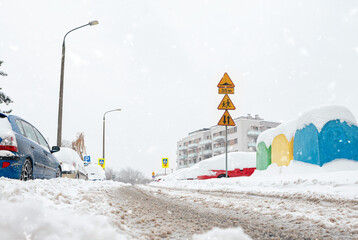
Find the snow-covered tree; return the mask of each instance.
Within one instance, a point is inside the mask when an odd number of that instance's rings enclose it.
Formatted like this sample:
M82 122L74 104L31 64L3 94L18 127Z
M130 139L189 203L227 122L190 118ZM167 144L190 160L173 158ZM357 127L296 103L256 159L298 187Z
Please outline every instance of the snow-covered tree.
M8 105L13 102L12 99L3 92L1 90L3 88L0 88L0 100L0 104L5 103L7 105ZM11 110L1 110L0 108L0 112L8 114L9 113L13 110L9 109ZM0 72L0 76L7 76L7 74L5 72L1 71ZM2 65L3 61L0 61L0 66Z

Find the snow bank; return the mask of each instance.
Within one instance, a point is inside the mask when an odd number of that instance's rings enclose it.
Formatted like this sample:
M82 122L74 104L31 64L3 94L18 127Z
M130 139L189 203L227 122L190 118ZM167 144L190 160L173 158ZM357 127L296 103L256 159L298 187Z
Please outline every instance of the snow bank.
M105 190L111 188L124 186L124 184L111 182L89 182L82 180L62 179L40 180L36 180L25 182L4 178L0 178L0 219L1 223L0 228L0 233L1 239L34 239L38 240L55 239L81 239L85 240L90 239L98 240L107 239L111 240L122 239L126 239L125 232L119 232L117 227L113 226L108 218L101 216L97 212L104 212L108 210L109 204L101 198L99 190Z
M212 175L216 174L210 170L225 170L225 154L223 154L207 159L203 160L200 162L188 168L181 169L162 178L167 181L174 180L184 180L190 178L197 178L197 176L206 175ZM256 152L233 152L228 154L228 170L240 169L247 168L256 168Z
M214 229L206 233L199 235L195 235L193 236L193 240L223 240L221 239L230 240L251 240L251 238L247 235L246 235L242 229L243 228L238 228L224 229L214 228Z
M270 165L267 170L261 171L257 170L250 177L210 179L203 181L198 180L188 181L167 181L156 183L151 183L151 185L170 188L189 189L211 191L238 192L243 193L286 196L291 197L296 197L303 194L305 197L320 198L324 197L331 199L351 199L358 200L358 162L353 160L337 159L320 167L316 165L306 163L293 160L289 166L279 167L275 164Z

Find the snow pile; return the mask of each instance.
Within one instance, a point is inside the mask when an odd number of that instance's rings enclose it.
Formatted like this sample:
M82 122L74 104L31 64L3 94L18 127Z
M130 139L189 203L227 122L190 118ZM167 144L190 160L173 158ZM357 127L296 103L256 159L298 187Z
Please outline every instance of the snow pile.
M319 133L320 132L324 125L328 122L332 120L339 120L342 122L347 122L348 125L356 125L357 127L357 122L350 110L345 107L341 106L323 106L321 107L317 107L310 110L304 113L299 117L297 121L297 125L296 129L299 130L312 123L317 129Z
M101 166L97 164L91 164L86 166L85 165L85 170L88 174L88 179L91 180L104 180L106 179L105 172Z
M206 233L199 235L195 235L193 236L193 240L223 240L221 239L230 240L251 240L251 238L243 232L242 228L223 229L215 228L214 229Z
M281 124L275 128L267 130L260 134L257 140L257 144L264 142L268 148L272 144L273 140L277 135L284 134L289 142L295 134L297 130L303 129L306 125L313 124L317 129L319 133L326 123L333 120L339 120L342 122L347 122L348 125L354 125L358 126L355 118L351 112L346 107L340 106L322 106L320 107L316 107L311 109L306 112L301 114L297 119Z
M151 183L151 185L172 188L212 191L237 192L242 193L286 196L291 197L295 197L302 195L306 197L317 198L342 199L340 198L358 200L358 161L343 159L337 159L320 167L316 165L306 163L292 160L289 166L279 167L275 164L270 165L267 170L261 171L257 170L249 177L228 178L228 179L223 178L217 179L185 181L166 181L155 183Z
M181 169L167 176L163 177L166 181L177 180L184 180L190 178L197 178L197 176L206 175L216 175L212 170L225 170L225 154L223 154L207 159L203 160L200 162L188 168ZM240 169L247 168L256 168L256 152L233 152L228 154L228 170Z
M271 145L275 137L281 134L285 135L288 141L291 141L292 137L294 137L297 127L297 121L295 120L294 120L284 123L281 124L275 128L274 128L267 130L260 134L257 140L257 146L260 142L264 142L268 148Z
M94 182L87 182L83 180L62 179L42 180L36 180L25 182L3 178L0 178L0 222L1 220L0 233L1 239L78 239L96 239L100 240L105 239L113 240L118 239L126 239L125 234L119 232L118 228L111 225L110 220L98 213L108 211L109 204L102 199L98 190L105 190L110 188L123 186L125 184L110 182L101 182L101 184Z

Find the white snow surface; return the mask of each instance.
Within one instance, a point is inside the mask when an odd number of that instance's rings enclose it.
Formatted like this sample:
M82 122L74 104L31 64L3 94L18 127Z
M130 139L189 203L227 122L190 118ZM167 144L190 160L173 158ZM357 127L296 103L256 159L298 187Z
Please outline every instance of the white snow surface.
M1 130L0 132L4 132L4 131L6 132L10 130L12 130L11 125L7 117L3 118L0 118L0 130Z
M225 170L225 154L220 154L222 155L215 156L211 158L203 160L200 162L188 168L181 169L167 176L163 177L166 181L175 180L181 180L191 178L197 178L197 176L206 175L215 175L215 172L210 170ZM228 170L240 169L247 168L256 168L256 152L233 152L228 154Z
M311 109L304 113L299 117L297 121L297 125L296 130L304 129L303 128L311 123L317 128L318 132L320 132L326 123L332 120L339 120L342 122L347 122L348 125L356 125L357 127L357 122L354 116L349 109L343 106L323 106L317 107Z
M224 229L215 228L212 230L206 233L199 235L195 235L193 236L193 240L224 240L222 239L229 240L251 240L252 238L245 234L241 227L238 228Z
M302 113L297 119L281 124L275 128L271 129L265 131L260 134L257 140L257 145L261 142L265 143L267 147L271 146L274 138L281 134L285 135L289 142L295 134L297 130L303 129L306 126L312 123L317 129L319 133L326 123L333 120L340 120L341 122L345 122L349 125L353 125L358 126L355 118L351 112L346 107L340 106L321 106L310 109L306 112Z
M257 146L260 142L264 142L266 145L266 147L269 147L272 143L275 137L281 134L282 134L286 137L288 141L291 141L292 137L294 137L296 131L297 125L297 121L295 120L291 120L291 121L284 123L281 124L275 128L270 129L265 131L260 134L257 140Z
M3 140L7 138L8 139L15 139L15 143L16 141L16 140L14 132L13 133L11 125L7 118L0 118L0 137Z
M343 159L337 159L320 167L319 166L298 161L292 160L289 166L285 166L279 167L275 164L271 164L267 170L261 171L257 170L249 177L226 178L202 180L182 181L178 180L176 181L168 176L164 181L156 182L152 182L151 185L164 187L167 188L188 189L212 191L223 191L245 193L250 193L270 195L284 195L293 196L297 194L309 197L314 197L318 198L323 197L338 199L351 199L358 200L358 161Z
M82 162L83 165L83 161L80 158L78 154L72 149L70 148L62 147L61 146L60 151L54 153L53 155L61 162L65 162L71 164L74 162L77 163Z
M24 182L5 178L0 178L0 219L1 223L0 228L0 239L34 239L39 240L54 239L52 240L63 239L100 240L104 239L108 240L127 239L126 234L120 231L115 227L111 225L109 219L101 215L100 212L108 210L109 204L100 195L98 190L105 190L109 188L120 187L124 186L125 184L108 181L98 183L81 180L66 179L36 180Z
M5 150L0 150L0 156L3 157L13 157L16 155L11 152L12 151Z
M113 207L107 199L103 197L104 192L129 185L111 181L103 181L97 182L69 179L34 180L25 182L0 177L0 224L0 233L1 239L30 239L34 240L57 239L81 239L85 240L92 239L131 239L127 230L122 230L112 223L110 217L113 213ZM190 181L176 180L150 183L153 186L160 187L164 190L170 188L245 193L268 196L281 196L293 197L302 196L313 199L333 199L340 200L345 199L358 200L358 162L353 160L337 159L321 167L293 160L289 166L279 167L275 164L270 165L266 171L256 171L252 176L224 179L194 180ZM232 229L214 229L201 235L194 235L193 239L243 239L251 239L239 228ZM349 219L351 226L358 224L358 219ZM229 204L229 200L221 197L221 202ZM314 211L314 209L307 209L307 211Z

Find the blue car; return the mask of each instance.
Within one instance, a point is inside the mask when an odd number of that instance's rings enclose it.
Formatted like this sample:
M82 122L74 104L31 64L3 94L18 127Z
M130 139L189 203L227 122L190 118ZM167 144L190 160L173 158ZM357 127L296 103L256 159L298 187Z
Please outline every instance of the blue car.
M24 180L24 181L37 178L44 179L59 177L61 177L62 173L61 167L59 162L52 154L60 150L59 146L55 146L50 150L48 143L39 131L29 123L21 118L13 115L7 115L0 113L0 177L4 177Z

